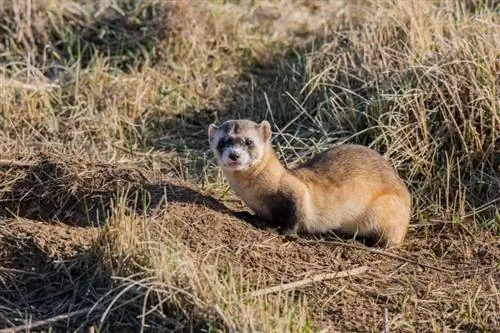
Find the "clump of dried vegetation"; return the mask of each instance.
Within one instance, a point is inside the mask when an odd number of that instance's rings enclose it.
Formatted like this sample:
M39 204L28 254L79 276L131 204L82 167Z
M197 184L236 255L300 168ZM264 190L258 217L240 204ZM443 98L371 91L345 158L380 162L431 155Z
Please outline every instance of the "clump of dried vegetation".
M500 155L498 149L500 125L500 8L497 1L388 1L166 1L0 0L0 331L151 331L306 332L319 331L492 332L499 329ZM289 166L344 141L368 145L382 152L407 182L415 201L410 235L402 248L388 250L372 249L352 240L283 238L254 221L242 221L235 212L243 209L233 198L208 153L206 125L232 116L272 122L278 154ZM287 291L273 292L269 287L357 267L359 274L317 281Z

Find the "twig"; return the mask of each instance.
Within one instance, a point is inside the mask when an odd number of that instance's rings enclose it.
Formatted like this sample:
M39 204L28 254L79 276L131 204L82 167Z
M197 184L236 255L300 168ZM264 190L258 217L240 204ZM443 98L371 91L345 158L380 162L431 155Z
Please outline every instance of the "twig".
M9 268L1 267L0 265L0 272L13 273L29 275L34 276L41 276L41 274L34 272L27 271L23 270Z
M32 162L22 161L12 160L8 160L0 159L0 166L5 167L5 166L26 167L32 167L36 165L36 163Z
M68 318L84 314L89 312L93 308L89 307L83 309L56 316L43 320L36 321L31 323L18 326L4 329L0 329L0 333L12 333L27 330L38 327L47 325L62 320L68 319Z
M24 83L16 80L10 79L3 81L9 85L9 86L22 89L33 91L49 91L53 89L60 89L61 87L60 85L52 83L44 83L30 84Z
M389 320L388 309L386 308L384 308L384 333L389 333Z
M250 297L255 297L277 292L280 292L304 286L305 285L313 283L331 279L340 278L361 274L367 271L368 267L366 266L361 266L356 268L348 270L331 273L325 273L316 275L312 277L297 281L267 288L254 291L250 293Z
M220 315L225 322L227 326L227 329L229 333L234 333L235 331L233 327L235 326L232 323L222 311L219 306L216 305L215 308L216 312Z

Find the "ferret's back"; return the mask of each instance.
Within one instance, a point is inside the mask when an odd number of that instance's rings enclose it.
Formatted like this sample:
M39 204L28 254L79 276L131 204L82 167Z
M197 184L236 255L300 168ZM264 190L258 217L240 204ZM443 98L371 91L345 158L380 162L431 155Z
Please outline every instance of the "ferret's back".
M393 184L397 186L403 184L393 167L378 153L370 148L359 145L351 144L343 144L318 154L292 171L300 178L307 178L308 181L314 181L314 179L321 179L321 182L336 183L341 183L347 180L359 177L366 179L368 181L389 185Z

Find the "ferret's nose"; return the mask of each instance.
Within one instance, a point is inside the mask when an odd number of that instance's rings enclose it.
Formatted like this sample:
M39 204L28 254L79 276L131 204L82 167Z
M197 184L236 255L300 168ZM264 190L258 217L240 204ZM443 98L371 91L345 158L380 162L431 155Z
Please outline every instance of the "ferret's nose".
M240 154L236 152L232 151L234 152L232 152L229 154L229 158L234 161L236 161L240 156Z

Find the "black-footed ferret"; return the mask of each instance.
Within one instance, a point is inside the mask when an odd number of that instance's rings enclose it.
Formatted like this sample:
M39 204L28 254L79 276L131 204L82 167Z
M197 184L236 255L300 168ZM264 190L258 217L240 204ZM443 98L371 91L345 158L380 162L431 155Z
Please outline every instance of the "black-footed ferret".
M402 243L408 230L411 211L411 198L408 190L395 171L382 156L373 150L360 145L344 144L320 153L299 167L287 169L278 160L270 142L271 136L270 124L265 120L259 124L249 120L229 120L218 126L211 124L208 129L210 147L231 188L257 216L279 225L282 234L292 234L298 231L317 233L333 231L370 237L376 237L380 245L392 246Z

